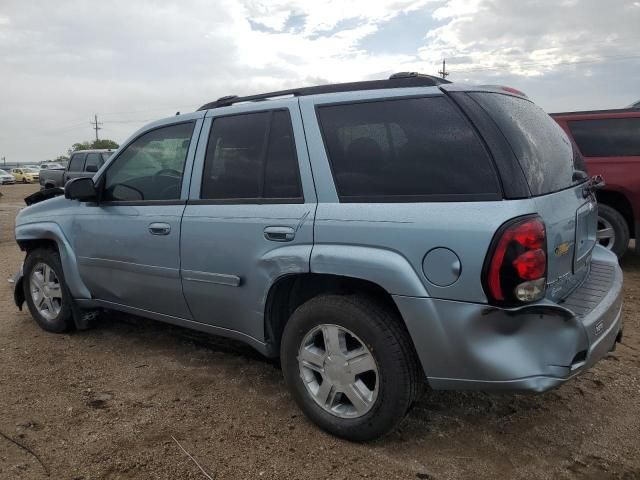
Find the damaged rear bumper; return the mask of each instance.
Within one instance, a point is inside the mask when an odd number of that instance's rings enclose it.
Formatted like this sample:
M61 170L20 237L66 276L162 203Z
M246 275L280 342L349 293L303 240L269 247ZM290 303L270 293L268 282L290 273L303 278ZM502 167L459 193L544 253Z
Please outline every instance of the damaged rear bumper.
M515 309L504 309L485 305L435 299L396 296L394 299L406 323L431 387L435 389L514 390L524 390L541 392L557 386L592 366L614 348L622 333L622 272L614 255L600 247L595 247L590 273L580 287L561 302L546 301Z

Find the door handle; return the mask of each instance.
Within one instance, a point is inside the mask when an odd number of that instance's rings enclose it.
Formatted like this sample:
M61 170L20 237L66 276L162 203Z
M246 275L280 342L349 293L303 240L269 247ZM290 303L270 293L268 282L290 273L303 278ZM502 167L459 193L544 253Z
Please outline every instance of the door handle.
M151 223L148 227L149 232L154 235L168 235L171 231L171 227L169 224L165 223Z
M294 228L290 227L282 226L269 226L264 229L264 236L267 240L281 242L287 242L292 241L295 237L296 232Z

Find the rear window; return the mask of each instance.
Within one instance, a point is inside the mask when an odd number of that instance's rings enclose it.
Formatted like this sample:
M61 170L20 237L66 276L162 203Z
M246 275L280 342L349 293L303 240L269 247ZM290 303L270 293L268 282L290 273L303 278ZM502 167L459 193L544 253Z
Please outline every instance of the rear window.
M558 124L545 112L531 101L513 96L495 93L471 93L470 95L489 113L505 136L511 147L525 175L532 195L537 196L565 189L583 181L587 178L581 157L570 140Z
M342 202L387 202L481 200L499 198L499 186L491 159L472 128L446 97L432 97L365 102L318 107L318 115L338 194Z
M612 118L610 119L582 120L569 121L568 126L580 150L585 157L595 157L640 156L640 118Z

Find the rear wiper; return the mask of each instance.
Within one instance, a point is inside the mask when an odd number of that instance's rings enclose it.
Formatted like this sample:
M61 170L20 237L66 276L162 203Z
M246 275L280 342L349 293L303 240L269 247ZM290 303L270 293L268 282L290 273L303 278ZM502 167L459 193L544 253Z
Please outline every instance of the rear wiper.
M583 197L585 198L594 193L595 190L603 188L605 184L604 178L600 175L594 175L587 183L583 189Z

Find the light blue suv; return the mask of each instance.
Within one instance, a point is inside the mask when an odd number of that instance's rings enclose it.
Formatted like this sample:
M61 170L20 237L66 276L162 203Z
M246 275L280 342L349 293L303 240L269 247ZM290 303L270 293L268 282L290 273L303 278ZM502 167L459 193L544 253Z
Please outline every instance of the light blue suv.
M27 256L14 293L19 307L26 303L39 326L55 333L85 327L92 312L103 309L117 310L244 341L268 357L279 357L292 395L307 416L328 432L353 440L368 440L384 434L401 420L427 383L433 389L525 390L540 392L559 385L603 358L621 337L622 274L614 254L597 245L595 189L599 182L586 176L580 155L558 125L522 93L510 88L461 86L418 74L397 74L386 80L320 86L245 97L224 97L192 113L159 120L136 132L92 178L72 179L63 190L44 191L31 196L16 222L16 240Z

